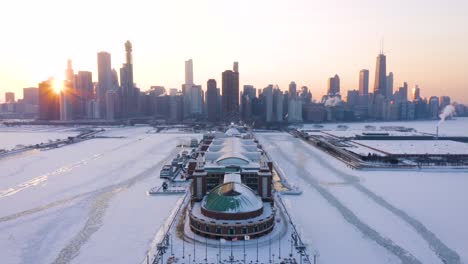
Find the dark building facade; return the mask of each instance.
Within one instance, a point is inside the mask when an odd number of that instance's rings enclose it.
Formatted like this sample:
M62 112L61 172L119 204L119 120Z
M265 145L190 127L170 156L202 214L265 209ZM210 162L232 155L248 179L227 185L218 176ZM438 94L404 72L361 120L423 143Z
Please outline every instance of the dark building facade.
M53 83L53 79L46 81L40 83L38 92L39 98L39 119L44 120L60 120L60 115L59 94L54 90Z
M206 99L206 104L207 120L211 122L216 122L219 120L218 101L219 101L218 96L217 85L216 80L210 78L207 82Z
M222 113L224 121L235 121L239 119L239 73L229 70L222 72Z

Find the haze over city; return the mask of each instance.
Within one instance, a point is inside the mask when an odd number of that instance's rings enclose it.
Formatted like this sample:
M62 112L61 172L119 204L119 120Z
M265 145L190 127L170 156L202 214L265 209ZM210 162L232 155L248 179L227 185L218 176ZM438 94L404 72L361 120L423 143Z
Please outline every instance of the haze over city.
M168 88L180 88L184 81L184 61L192 58L194 63L194 81L205 86L209 78L221 79L221 72L231 67L234 60L240 63L240 84L251 84L260 89L270 84L278 84L282 90L287 90L290 80L309 87L316 100L326 93L328 78L336 74L340 75L342 95L348 90L357 89L360 69L370 69L370 84L374 83L375 59L381 48L382 38L387 59L387 71L394 73L395 88L407 81L411 90L417 83L422 91L422 96L451 96L453 102L468 103L468 81L465 77L468 66L468 32L467 1L243 1L169 1L165 2L143 1L82 1L72 6L67 1L42 1L15 1L3 6L0 22L5 25L0 50L0 94L10 91L20 95L23 88L32 87L52 76L62 78L67 59L72 59L75 69L92 71L95 82L97 74L96 52L105 51L112 53L112 67L118 69L125 60L121 45L129 38L133 45L135 84L144 91L152 85L162 85Z

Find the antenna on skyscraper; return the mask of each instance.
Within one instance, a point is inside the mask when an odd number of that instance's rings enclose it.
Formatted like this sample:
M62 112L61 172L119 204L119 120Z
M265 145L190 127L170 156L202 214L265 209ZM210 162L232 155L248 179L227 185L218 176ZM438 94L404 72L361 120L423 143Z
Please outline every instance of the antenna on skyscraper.
M381 41L380 54L382 54L383 56L384 52L384 38L382 35Z

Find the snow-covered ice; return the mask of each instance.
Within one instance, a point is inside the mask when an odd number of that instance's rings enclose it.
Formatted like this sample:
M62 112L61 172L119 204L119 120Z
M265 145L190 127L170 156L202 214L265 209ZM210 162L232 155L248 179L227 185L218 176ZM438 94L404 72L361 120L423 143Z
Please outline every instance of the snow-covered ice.
M179 196L148 196L147 190L163 182L158 178L161 167L179 151L176 146L182 143L188 143L192 137L198 138L202 135L186 134L146 134L150 127L126 127L111 129L102 135L125 138L104 138L94 139L48 151L34 151L0 160L0 263L137 263L143 260L154 236L174 206Z
M46 143L50 141L54 141L58 139L65 139L71 136L75 136L79 134L79 132L76 128L64 127L42 126L33 126L9 127L5 127L0 124L0 149L10 150L14 148L18 145L22 145L25 146L42 143Z
M302 187L303 195L286 197L298 224L303 229L303 233L319 250L322 263L443 263L442 258L449 263L459 263L459 256L462 262L468 262L468 233L464 227L468 219L466 186L468 186L468 172L440 172L387 170L383 171L361 171L353 170L341 162L309 144L286 133L258 133L257 136L265 149L276 162L290 183ZM338 227L341 231L336 233Z
M110 137L94 139L46 151L30 151L0 159L0 263L143 263L148 249L182 196L150 196L146 193L151 187L161 184L158 172L165 162L170 161L177 151L176 145L189 142L192 137L201 138L201 134L165 133L154 133L151 127L110 127L100 135ZM283 195L283 199L309 249L319 253L319 263L442 263L443 258L449 263L468 263L468 228L464 228L468 220L468 173L463 171L391 170L353 170L341 162L301 140L285 133L256 133L257 137L290 184L301 187L303 195L293 196ZM468 119L458 118L443 123L440 130L442 134L467 135ZM372 123L377 126L402 125L430 133L436 121L424 122ZM197 262L203 262L203 241L197 245ZM242 241L235 246L237 259L241 258ZM249 248L247 259L255 259L255 246ZM230 251L228 243L222 253L224 259ZM284 239L282 253L286 254L288 241ZM45 133L69 133L51 129ZM262 241L263 252L268 246L268 241ZM363 128L366 124L346 124ZM193 250L186 244L186 255ZM259 252L263 258L269 253ZM277 253L278 244L272 243ZM335 124L326 126L335 130ZM29 127L24 133L31 133ZM180 251L180 240L178 246L176 251Z

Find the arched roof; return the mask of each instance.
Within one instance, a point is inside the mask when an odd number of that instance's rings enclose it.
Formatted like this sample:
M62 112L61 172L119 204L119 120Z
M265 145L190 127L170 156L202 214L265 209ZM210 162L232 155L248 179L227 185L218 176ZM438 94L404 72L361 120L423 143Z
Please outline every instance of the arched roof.
M254 193L252 189L243 184L234 182L229 182L220 185L211 190L209 194L205 198L201 206L207 210L222 213L244 213L256 211L260 210L263 206L261 199Z
M233 127L229 128L225 133L225 135L230 136L236 136L241 135L240 131L237 129Z
M228 153L223 155L216 160L216 162L218 165L222 165L226 166L231 165L245 165L249 164L249 159L242 155L237 153Z

